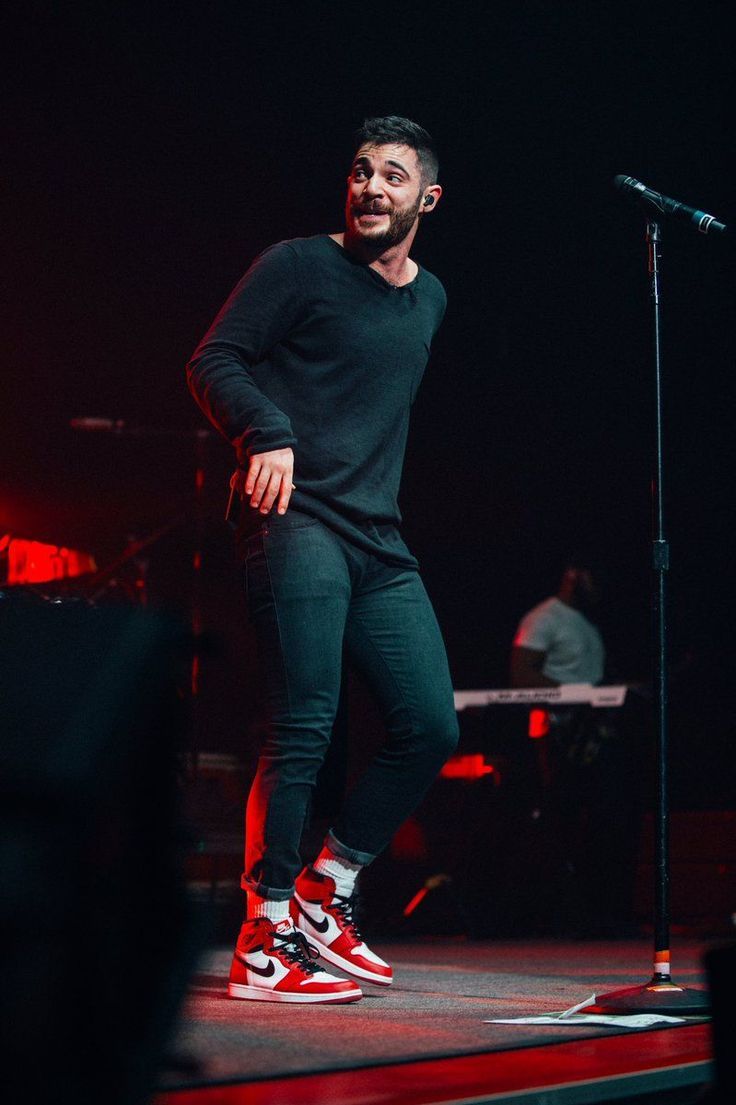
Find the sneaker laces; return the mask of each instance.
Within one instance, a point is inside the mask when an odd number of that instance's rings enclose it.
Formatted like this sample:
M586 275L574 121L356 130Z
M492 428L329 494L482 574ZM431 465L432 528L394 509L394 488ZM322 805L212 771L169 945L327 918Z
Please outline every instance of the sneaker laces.
M289 963L300 968L305 973L313 975L322 969L311 960L319 959L319 950L309 942L303 933L295 929L287 933L273 933L274 949Z
M344 927L344 931L358 943L362 942L362 938L358 929L356 920L353 915L357 905L357 895L354 893L349 896L334 895L331 905L332 911L338 915Z

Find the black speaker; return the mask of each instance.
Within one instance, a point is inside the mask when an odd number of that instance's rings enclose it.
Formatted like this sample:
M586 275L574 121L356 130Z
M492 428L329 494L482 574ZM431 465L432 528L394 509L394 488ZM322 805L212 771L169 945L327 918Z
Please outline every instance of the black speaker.
M52 602L0 591L0 696L4 734L0 750L0 849L2 986L0 990L4 1080L24 1102L51 1102L61 1094L79 1105L89 1102L129 1105L147 1100L196 951L195 923L185 895L184 866L185 837L178 811L177 760L184 735L181 682L190 646L181 628L139 609L94 607L82 602Z

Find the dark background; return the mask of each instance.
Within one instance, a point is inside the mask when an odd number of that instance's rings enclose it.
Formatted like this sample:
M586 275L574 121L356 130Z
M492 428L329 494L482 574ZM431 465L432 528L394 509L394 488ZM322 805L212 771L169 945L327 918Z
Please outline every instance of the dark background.
M650 489L653 443L652 341L642 214L610 186L615 173L628 173L729 223L734 219L733 58L725 5L586 3L457 4L440 10L415 2L355 6L283 3L31 5L6 37L4 175L10 186L6 239L0 531L91 550L104 565L137 537L187 515L146 552L151 601L186 613L191 600L193 431L206 425L184 386L183 365L234 283L260 249L282 238L339 230L353 131L367 114L404 113L425 125L439 142L444 198L419 235L414 256L442 279L449 296L448 313L417 401L401 499L405 537L418 556L446 636L455 687L506 685L508 646L521 614L552 591L565 557L590 557L607 569L603 626L618 678L647 678L650 652ZM664 227L663 286L668 529L673 549L671 634L677 800L706 806L731 802L734 573L732 569L733 248L670 222ZM203 749L239 751L247 740L256 676L230 537L222 518L231 459L228 445L213 434L206 447L203 584L205 624L221 651L205 661L199 743ZM182 432L163 439L74 433L68 420L93 415Z

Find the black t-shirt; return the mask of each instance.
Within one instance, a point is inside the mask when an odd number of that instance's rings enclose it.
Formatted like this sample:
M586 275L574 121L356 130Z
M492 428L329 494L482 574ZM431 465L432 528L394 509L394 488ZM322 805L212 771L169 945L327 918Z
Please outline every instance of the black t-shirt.
M232 293L187 365L190 390L209 419L235 447L239 463L246 468L252 454L289 446L295 451L293 508L315 516L357 544L395 563L417 566L395 529L401 519L397 499L409 422L409 412L428 359L431 342L445 313L446 297L440 281L421 267L412 283L396 288L326 235L280 242L259 256Z

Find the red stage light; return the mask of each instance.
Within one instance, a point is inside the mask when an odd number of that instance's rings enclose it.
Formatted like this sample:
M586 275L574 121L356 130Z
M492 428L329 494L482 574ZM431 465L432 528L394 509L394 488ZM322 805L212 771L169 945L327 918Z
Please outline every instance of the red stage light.
M548 735L550 727L549 713L546 709L530 709L529 717L528 736L532 739L538 739Z
M97 567L93 557L85 552L40 542L5 535L0 542L0 550L7 554L7 570L6 581L8 585L29 584L46 582L78 576L88 572L95 572Z
M440 772L441 776L445 778L476 780L488 775L496 774L496 770L493 765L486 762L482 754L478 753L453 756L449 759Z

